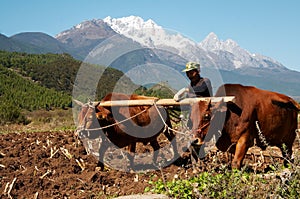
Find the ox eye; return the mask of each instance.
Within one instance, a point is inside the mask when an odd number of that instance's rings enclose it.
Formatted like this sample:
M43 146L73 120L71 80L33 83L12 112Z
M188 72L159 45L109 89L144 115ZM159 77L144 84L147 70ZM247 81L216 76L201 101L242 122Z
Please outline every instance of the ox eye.
M210 114L206 113L203 117L204 120L207 121L211 119Z

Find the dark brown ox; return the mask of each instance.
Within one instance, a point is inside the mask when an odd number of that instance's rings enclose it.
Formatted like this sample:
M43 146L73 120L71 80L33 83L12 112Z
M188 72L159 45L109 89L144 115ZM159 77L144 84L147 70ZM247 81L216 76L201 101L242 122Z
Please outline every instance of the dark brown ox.
M299 104L289 97L285 95L248 86L244 86L237 84L225 84L219 88L215 96L235 96L235 102L221 102L213 105L209 102L201 101L193 105L190 117L193 124L192 133L194 137L193 145L199 146L207 140L211 139L212 135L216 135L218 139L216 144L217 148L224 152L228 151L234 154L232 162L232 168L241 168L242 162L249 147L253 146L256 139L256 145L264 150L268 146L276 146L280 148L286 164L291 159L292 151L292 146L295 139L297 126L297 115L300 108Z
M169 116L167 112L163 107L151 106L130 106L107 107L99 106L99 103L98 103L93 105L83 105L78 117L78 127L77 132L82 135L89 133L90 136L100 136L102 140L102 143L99 150L99 160L98 165L103 169L104 165L103 162L104 154L108 147L112 144L119 148L122 148L128 146L131 153L129 157L131 166L133 166L134 153L136 149L136 143L140 142L144 144L150 143L154 151L153 160L154 164L156 162L160 146L157 139L160 134L163 133L171 143L173 148L174 157L177 155L176 138L171 129L172 128ZM133 95L129 96L121 93L111 93L103 98L101 102L123 100L141 100L148 99L157 100L157 98L137 95Z

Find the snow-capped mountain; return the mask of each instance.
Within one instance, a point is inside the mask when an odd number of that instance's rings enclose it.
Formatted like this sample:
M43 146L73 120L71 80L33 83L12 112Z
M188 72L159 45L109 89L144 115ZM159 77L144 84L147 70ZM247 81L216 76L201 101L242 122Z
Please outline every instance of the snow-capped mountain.
M62 51L68 53L77 59L86 61L87 57L97 55L97 49L106 52L100 56L95 56L95 59L87 60L93 63L113 67L125 73L130 70L140 65L155 64L167 66L182 74L181 71L187 61L200 61L203 70L201 74L213 78L220 75L224 83L239 83L247 85L253 85L261 88L280 92L295 96L300 96L299 87L300 72L290 70L274 59L248 51L239 46L239 44L232 39L228 39L224 41L220 40L215 33L210 33L201 42L197 43L177 32L165 29L157 24L151 19L145 20L140 17L134 16L118 18L107 17L104 19L95 19L82 22L56 35L55 38L45 34L28 33L7 37L0 34L0 43L5 45L0 45L0 49L10 51L16 51L32 53L61 53ZM162 73L160 68L152 74L158 74ZM107 45L99 49L98 47L103 45L103 43ZM140 79L144 81L144 76L141 75ZM112 38L116 39L112 42L110 42Z
M220 73L223 82L232 83L239 83L247 85L253 85L263 89L272 90L293 95L299 95L299 83L300 73L295 71L291 71L275 60L266 56L247 51L231 38L224 41L220 40L216 34L212 32L202 41L198 43L188 38L177 32L165 29L161 26L157 25L152 19L145 20L137 16L130 16L128 17L116 18L108 17L101 19L86 21L79 24L68 30L64 31L56 36L57 39L72 49L71 55L84 59L99 44L101 46L103 43L110 44L101 49L105 54L90 60L93 63L97 63L101 65L107 65L102 60L112 60L109 65L126 73L129 70L139 65L154 63L166 65L180 72L186 61L196 61L200 62L203 69L201 74L217 78L216 70ZM109 41L117 36L115 41L111 42ZM154 72L159 74L161 70ZM128 52L124 54L124 49ZM115 57L117 59L110 59ZM121 55L116 57L117 54ZM134 50L141 49L138 51Z
M141 17L133 16L128 16L130 17L116 18L106 17L103 21L107 23L114 31L127 37L132 39L137 42L146 47L157 49L166 50L179 55L188 60L192 60L206 62L208 61L207 65L212 65L211 61L205 56L206 54L202 49L198 47L197 43L183 36L177 32L165 29L157 24L151 19L144 21Z
M212 32L205 39L199 43L199 47L203 48L204 49L208 52L210 52L214 53L218 55L222 54L226 54L233 55L231 58L235 69L245 67L269 68L267 67L275 68L279 68L284 69L285 67L280 63L268 57L258 54L253 54L242 48L234 41L232 39L228 39L224 41L219 40L216 34ZM222 55L217 57L222 58ZM220 60L223 61L225 60Z
M145 21L140 17L134 16L128 16L130 17L116 18L106 17L103 21L105 22L116 32L134 40L147 47L153 48L166 49L178 54L188 60L200 61L204 67L216 67L221 69L230 70L247 67L264 68L273 68L284 69L285 67L278 62L268 57L251 53L239 46L236 42L231 39L224 41L219 40L215 33L211 33L202 41L198 44L176 32L169 31L156 24L152 19Z
M89 21L85 21L72 27L71 29L63 31L54 37L64 43L68 43L69 42L73 39L81 35L81 39L81 40L85 39L92 39L90 40L97 39L106 38L111 36L115 34L115 33L111 28L110 26L109 26L100 19L94 19ZM80 39L76 39L79 40L80 40Z
M149 47L170 46L174 48L182 48L187 46L185 45L195 45L195 43L184 37L179 34L168 34L165 29L160 26L158 26L155 22L150 19L145 22L141 17L131 16L129 17L117 18L106 17L103 21L107 23L112 29L118 33L130 38L144 45Z
M117 34L112 28L101 19L92 19L94 20L85 21L74 26L70 29L64 31L56 35L55 38L64 44L70 49L70 53L76 58L80 59L84 59L88 53L94 49L98 44L107 38Z

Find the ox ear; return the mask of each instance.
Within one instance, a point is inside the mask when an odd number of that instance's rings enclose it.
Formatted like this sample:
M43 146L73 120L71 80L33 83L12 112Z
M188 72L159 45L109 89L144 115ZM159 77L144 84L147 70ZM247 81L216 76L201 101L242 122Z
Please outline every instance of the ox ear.
M212 108L212 112L220 112L222 113L227 111L227 106L226 101L225 103L223 99L219 100L221 101L215 103Z
M75 99L72 100L77 104L77 105L82 106L85 104L80 101Z
M213 109L213 106L211 100L211 98L207 103L207 111L209 111L212 107Z

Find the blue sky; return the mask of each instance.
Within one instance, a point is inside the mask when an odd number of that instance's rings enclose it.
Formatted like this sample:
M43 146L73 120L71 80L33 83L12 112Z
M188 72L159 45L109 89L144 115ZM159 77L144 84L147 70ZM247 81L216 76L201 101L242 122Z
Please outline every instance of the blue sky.
M197 42L202 41L210 32L214 32L222 40L231 39L235 41L243 48L252 53L258 53L272 58L280 62L290 69L300 71L300 1L296 0L226 0L112 0L29 0L0 0L0 33L9 36L22 32L43 32L53 36L64 30L68 29L82 21L94 19L102 19L108 16L115 18L124 17L132 15L139 16L145 20L152 19L159 25L165 28L179 32L184 35Z

